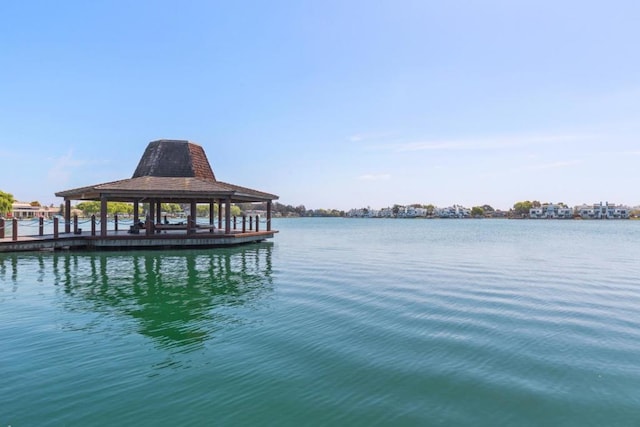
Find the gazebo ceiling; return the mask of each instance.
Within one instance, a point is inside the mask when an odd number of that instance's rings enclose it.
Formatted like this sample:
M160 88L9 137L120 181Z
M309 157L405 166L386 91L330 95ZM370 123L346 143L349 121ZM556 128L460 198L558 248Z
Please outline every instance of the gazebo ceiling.
M205 203L217 199L230 199L234 202L251 202L277 200L279 196L244 187L217 181L202 147L189 141L173 140L159 140L149 143L131 179L127 179L57 192L56 196L71 200L99 200L103 197L112 201L133 201L158 200L176 202L196 201Z

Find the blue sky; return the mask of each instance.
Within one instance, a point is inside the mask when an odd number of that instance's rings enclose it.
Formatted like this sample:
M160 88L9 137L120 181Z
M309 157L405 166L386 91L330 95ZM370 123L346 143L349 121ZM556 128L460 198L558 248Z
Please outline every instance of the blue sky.
M640 114L640 1L455 0L441 1L328 1L181 1L0 2L0 188L20 200L59 204L55 191L131 177L148 142L160 138L193 140L204 147L218 179L278 194L282 203L317 208L385 207L397 203L490 205L503 210L524 199L576 204L603 201L640 205L638 181Z

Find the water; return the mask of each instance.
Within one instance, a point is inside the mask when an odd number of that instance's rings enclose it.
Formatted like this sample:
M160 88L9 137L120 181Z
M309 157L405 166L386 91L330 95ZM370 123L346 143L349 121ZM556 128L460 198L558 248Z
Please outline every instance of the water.
M0 426L177 425L418 425L526 425L636 425L640 420L640 268L639 255L640 221L382 220L315 219L273 220L279 232L273 242L235 248L192 251L0 254Z

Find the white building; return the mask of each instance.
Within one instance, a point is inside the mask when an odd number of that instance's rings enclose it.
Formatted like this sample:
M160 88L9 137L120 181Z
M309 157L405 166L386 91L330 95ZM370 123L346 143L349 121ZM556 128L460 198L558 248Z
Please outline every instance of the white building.
M9 217L19 219L30 219L43 217L48 219L53 217L55 215L59 214L60 210L56 207L40 206L33 206L29 203L21 202L14 202Z
M559 205L551 204L546 204L541 207L533 208L530 209L529 217L533 219L569 219L573 218L573 209Z
M437 217L444 218L471 218L471 210L460 205L452 205L454 206L443 208L436 208L434 212Z
M583 205L577 208L578 214L584 219L629 219L631 209L626 206L610 204L607 202L603 203L602 202L592 205Z

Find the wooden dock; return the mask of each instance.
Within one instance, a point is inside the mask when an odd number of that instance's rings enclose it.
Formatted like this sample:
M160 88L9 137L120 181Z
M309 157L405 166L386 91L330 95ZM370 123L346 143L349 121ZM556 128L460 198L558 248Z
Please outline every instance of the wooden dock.
M109 230L106 236L92 235L89 231L80 234L68 233L60 233L56 239L53 235L18 236L16 240L11 237L0 239L0 253L28 251L79 250L114 250L147 249L194 248L211 248L259 242L273 237L277 231L273 230L265 231L234 231L227 233L221 230L200 230L194 233L187 234L183 231L167 230L153 234L132 234L124 230L117 231Z

